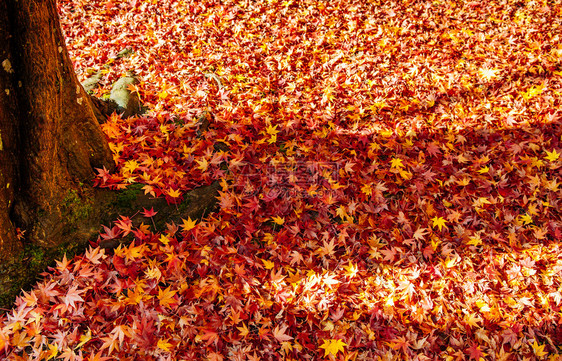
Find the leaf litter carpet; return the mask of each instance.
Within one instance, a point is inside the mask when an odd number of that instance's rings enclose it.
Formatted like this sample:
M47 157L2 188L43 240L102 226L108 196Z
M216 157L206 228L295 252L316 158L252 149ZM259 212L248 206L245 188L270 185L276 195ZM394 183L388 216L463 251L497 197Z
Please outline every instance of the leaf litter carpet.
M562 7L559 1L354 1L350 0L152 1L60 0L59 8L69 50L81 81L100 70L104 76L94 94L103 98L117 78L132 69L142 82L134 88L150 110L147 115L124 119L114 115L103 125L119 169L114 174L100 168L95 185L118 190L139 184L144 192L181 206L186 191L218 181L220 210L199 220L185 219L156 230L151 218L156 210L138 210L146 222L134 228L128 214L103 228L99 239L125 238L131 241L114 250L101 250L94 242L84 255L59 261L32 290L22 293L11 310L0 318L0 357L13 360L559 360L562 352L561 155L562 46L560 42ZM198 137L198 117L206 111L214 115L208 131Z

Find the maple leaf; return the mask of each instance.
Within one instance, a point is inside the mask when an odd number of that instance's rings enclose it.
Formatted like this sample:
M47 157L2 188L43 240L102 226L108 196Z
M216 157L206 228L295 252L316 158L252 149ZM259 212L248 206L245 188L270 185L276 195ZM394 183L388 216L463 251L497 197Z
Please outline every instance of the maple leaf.
M493 69L483 68L478 71L483 79L483 80L488 81L496 77L498 72L502 71L499 69Z
M397 251L395 247L391 247L389 250L385 249L380 251L384 256L384 260L386 260L390 262L393 262L396 255Z
M402 159L398 158L393 158L391 161L391 168L403 168L404 166L402 162Z
M62 272L63 271L67 269L70 264L70 261L66 258L66 252L63 256L63 259L60 261L56 260L56 266L57 270Z
M275 224L280 225L284 224L284 218L278 216L274 216L273 218L272 216L272 220L273 220Z
M293 337L286 335L285 332L288 327L287 325L280 326L278 324L272 332L274 338L281 342L289 341L293 339Z
M426 239L423 237L428 234L428 230L425 228L419 228L414 232L413 237L414 239L418 240L422 240Z
M479 361L483 356L486 356L486 354L481 351L480 348L480 347L473 343L471 347L465 350L469 353L469 358L472 359Z
M157 195L154 187L150 185L146 185L141 188L144 190L144 195L148 194L152 195L154 197L158 196Z
M77 344L74 348L76 349L81 347L85 344L92 339L91 329L88 326L88 331L87 333L80 336L80 343Z
M128 262L135 259L141 258L144 253L146 249L144 244L142 244L138 246L134 246L134 242L131 242L128 247L124 247L119 249L119 251L114 252L125 258L127 262Z
M207 329L203 329L203 335L197 336L198 337L202 340L205 341L207 341L207 345L209 345L214 342L218 342L219 338L219 337L218 333L212 330Z
M110 240L118 238L121 238L122 230L117 226L110 228L106 226L103 226L105 233L100 233L100 236L105 240Z
M548 161L553 162L559 159L560 155L560 153L557 153L555 148L554 150L553 148L552 152L546 151L547 155L545 157Z
M333 90L334 89L328 86L324 88L322 100L322 104L324 104L328 102L333 102L335 95Z
M151 218L157 214L159 212L155 211L154 210L152 206L150 210L148 210L145 208L143 208L143 212L141 212L143 216L147 218Z
M86 361L105 361L113 359L110 357L103 357L102 355L102 351L99 351L99 352L94 355L95 354L91 354Z
M176 295L177 291L175 290L170 290L171 286L170 286L163 290L159 287L158 290L158 299L160 300L160 304L165 307L169 307L172 305L177 304L177 300L173 297Z
M348 277L352 277L356 276L358 272L358 266L350 261L349 261L347 266L344 266L344 268Z
M361 190L365 195L370 196L372 193L373 192L372 187L372 183L367 183L363 185L362 184Z
M181 227L182 227L184 232L186 232L196 227L197 222L188 217L188 220L186 220L182 218L182 221L183 223Z
M159 339L157 343L157 348L162 350L166 352L170 352L173 345L167 341L170 339Z
M115 223L117 227L122 230L122 236L124 237L128 235L132 230L132 222L130 218L124 216L120 216L120 220L119 218Z
M490 172L489 171L489 167L487 166L482 167L479 171L478 169L478 173L482 174Z
M85 252L84 257L91 262L91 263L96 265L101 264L102 260L106 258L105 254L105 250L98 247L95 248L89 247L87 251Z
M84 302L84 299L79 295L85 292L85 290L78 290L78 285L73 285L68 291L64 298L64 304L68 307L76 308L75 302Z
M336 246L335 241L335 239L331 238L330 242L326 242L326 240L323 241L323 246L322 246L316 250L317 251L315 252L324 257L325 256L329 256L333 254Z
M66 347L59 357L60 358L65 361L73 361L77 359L77 356L73 349Z
M344 171L348 173L352 173L354 171L353 168L357 163L349 161L345 163Z
M304 261L302 254L295 250L293 250L290 255L291 261L290 260L290 264L292 267L295 263L298 264L299 264Z
M45 356L49 356L47 358L47 360L49 360L56 357L58 354L58 348L57 344L51 344L49 343L47 344L48 350L45 355ZM0 349L2 349L5 347L1 347Z
M275 143L277 140L277 134L280 132L276 129L277 127L277 125L273 126L271 124L266 127L266 133L270 135L270 139L268 141L269 144Z
M135 160L130 160L126 162L125 163L122 169L125 174L130 174L136 170L139 166L138 162Z
M519 217L525 226L526 225L533 223L533 221L532 217L528 214L527 213L523 215L522 215Z
M438 227L440 232L444 226L445 228L446 226L446 222L447 222L444 218L435 216L437 217L435 217L431 219L433 223L432 226L434 227Z
M249 330L245 324L243 323L241 327L236 327L240 332L240 336L244 337L248 335L249 334Z
M108 354L112 354L113 350L118 350L122 347L125 337L130 337L131 333L129 327L126 325L116 325L107 337L101 337L101 340L106 341L102 344L101 349L104 349L108 348Z
M168 195L173 198L177 198L180 197L181 193L182 192L178 189L176 189L170 188L167 192Z
M325 352L324 357L331 355L336 356L338 352L344 352L344 346L347 346L346 342L345 344L341 339L329 339L331 340L324 339L322 345L318 347L324 349Z
M468 240L467 244L470 245L478 246L482 244L482 240L479 235L475 235L475 236L469 238L469 242Z
M271 269L275 266L274 262L269 261L264 259L261 259L261 260L263 263L266 269L270 270Z
M221 354L214 352L210 352L207 357L207 360L210 361L223 361L224 359L224 358Z
M207 159L203 158L202 160L197 160L195 161L199 164L197 168L204 172L207 171L209 163L208 163Z
M392 348L396 350L400 350L401 349L403 353L407 355L410 345L409 341L407 340L402 336L392 340L389 344Z
M546 345L545 344L541 345L538 344L536 340L535 340L531 346L532 346L533 352L537 357L542 357L548 354L548 352L545 352L544 349Z
M471 327L478 327L478 322L482 322L483 321L481 317L476 316L472 313L467 313L464 317L463 321L467 322L465 323Z

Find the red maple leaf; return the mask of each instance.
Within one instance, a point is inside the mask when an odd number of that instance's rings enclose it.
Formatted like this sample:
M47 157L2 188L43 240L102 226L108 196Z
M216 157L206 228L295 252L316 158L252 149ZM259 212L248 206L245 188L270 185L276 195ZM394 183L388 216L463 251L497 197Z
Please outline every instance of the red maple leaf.
M473 359L477 361L484 355L480 349L480 347L474 343L473 342L472 346L465 350L468 352L470 359Z

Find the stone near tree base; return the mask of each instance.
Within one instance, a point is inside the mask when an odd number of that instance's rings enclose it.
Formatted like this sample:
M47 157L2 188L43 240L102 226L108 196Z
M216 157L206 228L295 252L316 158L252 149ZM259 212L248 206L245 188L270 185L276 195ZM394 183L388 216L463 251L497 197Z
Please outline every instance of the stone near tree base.
M93 102L97 109L95 112L98 120L101 123L105 122L105 118L115 112L121 114L124 118L145 113L145 108L143 107L137 92L131 90L131 86L139 84L139 80L130 72L127 76L122 77L113 84L108 100L102 100L92 96L90 100ZM101 79L102 75L101 71L96 73L81 83L85 91L89 92L95 88Z
M102 72L98 71L88 78L81 83L82 86L86 92L90 93L97 85L101 79L102 77Z
M139 80L135 77L131 75L126 76L121 78L113 84L109 99L117 105L117 112L122 114L123 117L130 117L130 116L143 114L144 110L141 103L137 92L131 90L131 86L139 84Z

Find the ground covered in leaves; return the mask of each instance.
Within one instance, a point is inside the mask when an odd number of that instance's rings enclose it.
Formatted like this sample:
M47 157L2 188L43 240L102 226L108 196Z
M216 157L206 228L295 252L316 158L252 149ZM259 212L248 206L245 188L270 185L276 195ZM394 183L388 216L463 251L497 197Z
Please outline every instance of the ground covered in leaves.
M60 0L59 5L68 46L81 80L100 69L105 74L96 93L101 98L118 77L133 69L142 81L135 89L151 111L145 116L123 119L114 115L103 125L120 171L114 174L99 169L98 186L121 189L140 182L145 192L179 205L186 191L219 180L221 209L199 221L189 219L157 230L151 221L154 210L140 210L147 222L135 229L126 214L105 228L99 239L126 238L134 240L110 252L92 246L83 256L62 260L0 320L0 356L13 360L405 360L558 360L562 352L561 151L562 47L560 43L562 6L558 1L415 1L289 0L160 1ZM214 114L209 130L198 137L198 116L206 111Z

